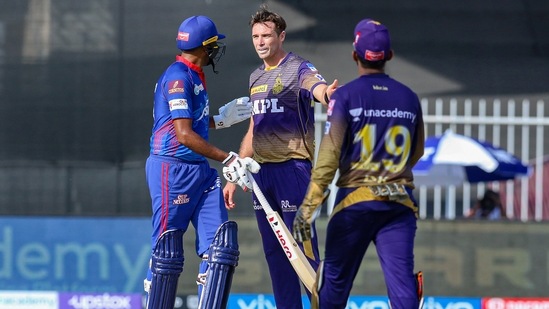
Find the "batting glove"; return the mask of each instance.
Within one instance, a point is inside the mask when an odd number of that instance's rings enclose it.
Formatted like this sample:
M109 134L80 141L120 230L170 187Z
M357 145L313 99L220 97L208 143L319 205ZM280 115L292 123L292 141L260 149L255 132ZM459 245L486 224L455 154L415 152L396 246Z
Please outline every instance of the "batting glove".
M257 173L260 169L260 165L256 161L249 157L241 158L235 152L230 152L229 156L222 162L228 166L223 167L223 175L226 180L230 182L238 185L246 192L251 192L253 188L252 184L248 176L248 171L252 173Z
M320 207L327 198L330 192L329 190L324 191L315 183L311 182L306 195L302 204L298 209L293 224L293 228L292 228L294 239L299 242L304 242L313 238L314 236L314 231L311 226L316 219L320 215L321 207Z
M227 103L219 108L219 115L214 115L213 117L216 129L228 128L232 125L243 121L251 117L252 107L252 103L250 102L248 97L242 97L233 100Z

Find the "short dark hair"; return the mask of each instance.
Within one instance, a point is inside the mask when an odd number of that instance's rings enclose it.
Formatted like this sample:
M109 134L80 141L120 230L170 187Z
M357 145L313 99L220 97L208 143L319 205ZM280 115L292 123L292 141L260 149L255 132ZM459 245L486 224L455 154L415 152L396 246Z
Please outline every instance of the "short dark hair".
M374 61L370 61L366 60L359 55L357 53L357 57L362 67L371 69L382 70L384 69L386 62L386 60Z
M286 23L283 17L276 13L268 10L267 4L262 4L259 9L251 18L249 25L252 27L256 24L259 23L273 22L275 26L275 31L279 36L286 28Z

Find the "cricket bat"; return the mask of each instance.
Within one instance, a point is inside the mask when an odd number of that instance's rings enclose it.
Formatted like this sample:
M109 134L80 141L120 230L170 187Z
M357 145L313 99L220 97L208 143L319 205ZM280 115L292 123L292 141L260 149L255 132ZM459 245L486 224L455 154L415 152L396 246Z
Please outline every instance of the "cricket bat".
M298 276L308 290L308 291L312 293L314 284L315 283L316 273L312 267L304 254L298 246L296 241L286 226L283 220L277 212L273 210L267 201L261 190L250 173L247 174L252 184L253 190L266 214L266 217L271 227L287 257Z

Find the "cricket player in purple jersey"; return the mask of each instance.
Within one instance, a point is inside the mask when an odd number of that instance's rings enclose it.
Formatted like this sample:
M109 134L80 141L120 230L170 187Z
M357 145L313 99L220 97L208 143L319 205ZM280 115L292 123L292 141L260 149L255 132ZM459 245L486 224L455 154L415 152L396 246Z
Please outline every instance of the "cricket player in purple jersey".
M327 104L330 96L337 86L337 80L329 86L315 67L308 61L291 52L286 52L283 48L286 32L286 22L281 16L262 6L258 12L253 15L250 24L252 31L252 40L256 51L263 64L251 74L249 85L251 101L253 102L253 115L251 119L249 129L242 142L239 155L247 157L252 156L261 166L261 170L254 178L271 206L279 214L290 229L298 206L303 199L310 178L315 147L314 142L314 101ZM278 309L302 308L301 293L301 283L281 247L266 218L265 213L255 195L252 200L272 283L273 292ZM319 258L317 240L313 238L301 247L314 269L318 266ZM228 209L235 207L233 196L236 187L229 182L224 188L225 204Z
M228 213L224 205L220 179L216 170L210 167L207 158L222 162L238 175L246 175L247 171L257 172L260 166L250 158L240 158L236 153L223 151L208 142L208 128L226 128L251 117L251 105L247 96L235 99L221 107L218 114L210 118L209 103L205 77L202 67L211 65L215 73L215 65L224 53L224 46L219 40L226 36L217 32L215 24L207 16L191 16L180 25L176 41L181 52L160 77L155 87L153 116L154 120L150 142L150 155L146 162L146 176L152 201L152 246L151 259L144 287L148 294L146 309L173 309L179 275L183 269L184 259L182 238L191 222L196 230L196 254L202 258L198 277L200 302L199 308L224 308L229 292L232 275L237 264L239 252L236 237L236 222L228 221ZM237 177L234 181L245 190L251 188L251 184L246 177Z
M385 26L370 18L358 22L354 32L355 38L352 56L358 67L359 77L337 89L331 97L327 113L327 121L317 160L305 198L298 211L293 226L293 234L297 241L305 241L311 238L315 209L322 203L323 193L333 179L337 169L341 172L337 182L338 190L333 211L328 222L324 258L319 267L312 299L312 308L330 309L335 308L345 308L353 283L370 242L374 243L379 257L386 284L390 304L393 309L417 309L422 301L422 273L414 274L414 243L417 225L417 204L411 192L414 188L412 168L424 153L424 129L421 106L417 96L412 90L384 73L385 63L393 57L389 34Z

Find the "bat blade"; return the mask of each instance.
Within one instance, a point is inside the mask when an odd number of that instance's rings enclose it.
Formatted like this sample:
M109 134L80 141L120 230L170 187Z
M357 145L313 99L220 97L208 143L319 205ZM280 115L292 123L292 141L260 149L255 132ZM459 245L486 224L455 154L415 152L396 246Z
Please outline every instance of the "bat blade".
M309 292L312 292L316 277L316 273L312 267L304 254L298 246L297 242L295 240L278 213L274 212L267 215L267 219L273 231L286 255L292 266L300 279Z
M314 284L315 283L316 273L312 267L304 254L298 246L296 241L278 213L272 209L252 175L249 172L248 175L253 187L253 191L258 199L266 215L266 217L273 231L292 266L300 279L308 291L312 293Z

